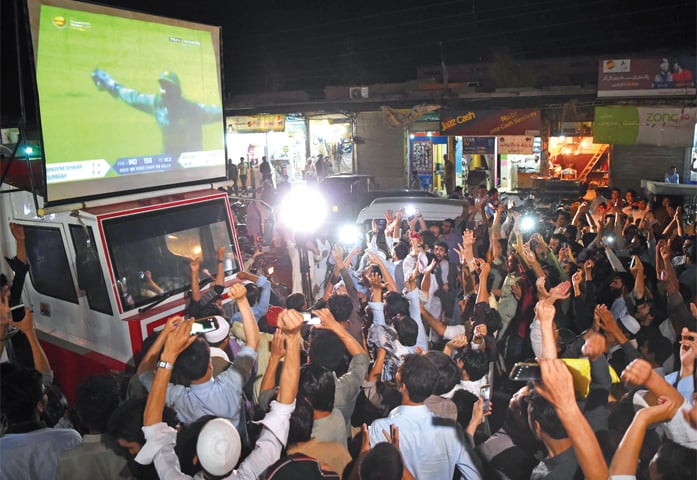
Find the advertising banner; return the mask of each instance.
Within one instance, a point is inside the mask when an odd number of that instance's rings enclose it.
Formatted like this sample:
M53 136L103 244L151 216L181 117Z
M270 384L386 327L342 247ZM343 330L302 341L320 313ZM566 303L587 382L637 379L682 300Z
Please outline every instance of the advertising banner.
M534 137L530 136L506 136L504 137L498 137L498 154L532 154L534 145Z
M228 133L251 133L280 132L285 131L285 115L277 114L270 114L270 115L236 116L226 118L226 128Z
M462 137L462 154L495 154L495 137Z
M427 140L423 141L412 141L411 152L412 171L421 172L427 172L432 175L433 167L433 147L431 142Z
M696 95L697 91L695 87L695 78L697 58L692 56L677 56L671 57L608 59L599 61L598 80L598 97L627 97Z
M536 109L515 109L513 110L499 110L441 111L441 135L472 136L523 135L530 135L539 134L541 123L540 111Z
M697 108L638 107L632 106L615 106L613 107L596 107L593 134L594 143L631 145L635 144L674 147L692 147L693 135L697 118Z

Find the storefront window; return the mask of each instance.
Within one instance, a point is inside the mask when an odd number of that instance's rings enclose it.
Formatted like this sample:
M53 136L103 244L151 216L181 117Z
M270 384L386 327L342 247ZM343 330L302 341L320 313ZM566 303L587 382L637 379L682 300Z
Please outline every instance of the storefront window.
M217 248L227 246L224 264L226 275L230 275L240 270L232 240L232 232L228 221L227 208L223 199L143 214L106 220L103 225L123 309L128 310L145 304L162 295L188 288L191 282L190 259L201 254L201 280L214 278L217 268Z

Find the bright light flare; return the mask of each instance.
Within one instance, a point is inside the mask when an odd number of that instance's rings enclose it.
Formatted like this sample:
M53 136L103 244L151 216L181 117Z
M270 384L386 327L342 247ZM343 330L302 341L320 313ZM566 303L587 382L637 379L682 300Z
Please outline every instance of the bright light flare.
M291 189L291 190L282 201L278 216L281 222L297 232L311 233L315 231L322 225L326 218L328 211L328 205L322 194L318 190L309 188L305 185L299 185Z
M537 220L534 216L530 215L526 215L522 217L520 226L522 231L529 231L533 230L536 226L537 222Z
M404 210L407 217L411 217L415 215L416 211L415 207L412 205L407 205Z
M354 245L359 242L360 237L360 233L358 228L354 225L348 224L340 228L339 233L339 240L341 244L348 245Z

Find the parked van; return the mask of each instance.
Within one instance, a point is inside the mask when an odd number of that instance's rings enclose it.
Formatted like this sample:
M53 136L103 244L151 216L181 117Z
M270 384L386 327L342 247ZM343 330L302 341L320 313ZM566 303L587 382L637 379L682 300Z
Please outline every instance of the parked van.
M371 220L376 219L384 218L386 211L391 210L394 212L402 208L409 212L416 209L422 215L427 224L442 222L445 218L454 218L458 216L462 213L464 202L460 200L438 198L420 197L389 197L385 198L377 198L371 204L360 211L355 222L362 227L366 226L370 228Z

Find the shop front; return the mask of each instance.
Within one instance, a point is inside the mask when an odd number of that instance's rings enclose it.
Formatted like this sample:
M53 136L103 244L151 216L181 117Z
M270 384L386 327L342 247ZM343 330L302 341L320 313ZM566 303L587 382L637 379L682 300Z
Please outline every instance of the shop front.
M309 132L310 132L309 153L310 158L314 163L321 154L329 168L322 175L341 173L353 173L354 153L354 147L351 118L341 114L329 114L331 115L308 116Z
M452 163L448 158L448 138L429 131L409 134L409 143L410 188L431 191L446 197L447 192L446 183L446 167L450 178Z
M272 115L232 116L226 118L227 133L226 138L228 156L236 165L243 157L251 166L258 165L261 161L262 157L266 156L274 168L277 182L284 174L292 181L302 177L302 171L305 165L306 140L307 134L304 117L279 114Z
M613 187L637 189L642 180L664 181L664 176L671 166L676 166L682 183L689 181L692 165L691 156L695 135L695 126L697 119L697 108L653 106L610 106L596 108L593 129L593 138L596 143L612 144L612 165L610 169L610 182Z
M539 173L541 142L539 138L541 126L540 111L536 109L503 109L497 110L441 111L441 126L440 133L453 139L454 145L457 176L457 185L462 186L465 191L471 191L481 185L499 188L505 192L529 187L532 175Z
M322 169L321 176L336 173L353 173L353 139L350 119L341 114L312 116L308 115L262 114L250 116L231 116L226 118L227 132L226 139L228 156L236 165L242 157L253 166L258 165L264 155L274 168L276 183L286 174L291 182L303 180L308 164L312 165L314 176L317 159L321 156L326 167Z

